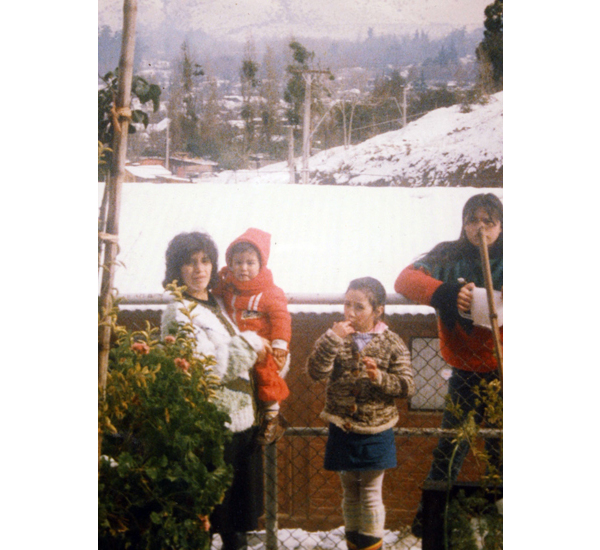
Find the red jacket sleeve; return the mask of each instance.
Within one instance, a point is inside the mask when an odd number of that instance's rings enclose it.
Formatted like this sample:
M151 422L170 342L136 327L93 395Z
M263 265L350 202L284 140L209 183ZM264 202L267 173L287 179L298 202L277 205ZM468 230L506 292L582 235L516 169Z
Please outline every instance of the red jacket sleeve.
M271 324L271 340L280 339L286 341L289 345L291 338L291 317L287 305L287 299L283 291L278 287L273 287L269 292L268 300L266 300L265 307L269 316Z
M422 268L415 268L413 264L403 270L396 279L394 286L395 291L401 294L410 300L419 304L426 305L431 305L431 298L434 293L443 283L433 277Z

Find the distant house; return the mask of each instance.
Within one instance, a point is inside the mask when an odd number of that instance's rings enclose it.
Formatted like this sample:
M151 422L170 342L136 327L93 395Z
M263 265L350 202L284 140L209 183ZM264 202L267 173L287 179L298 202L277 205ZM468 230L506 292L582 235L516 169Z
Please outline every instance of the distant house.
M125 170L125 176L124 181L130 183L189 183L191 180L175 176L161 164L156 163L152 163L134 164L126 165Z
M174 183L190 183L193 178L201 177L203 174L212 173L218 167L218 163L205 159L188 157L185 153L178 153L169 157L169 167L167 170L164 157L148 157L140 159L139 161L126 167L128 173L126 181L131 182Z
M217 162L212 161L200 158L194 158L184 155L177 154L169 157L169 167L175 175L181 178L192 178L199 177L205 174L214 172L218 166Z

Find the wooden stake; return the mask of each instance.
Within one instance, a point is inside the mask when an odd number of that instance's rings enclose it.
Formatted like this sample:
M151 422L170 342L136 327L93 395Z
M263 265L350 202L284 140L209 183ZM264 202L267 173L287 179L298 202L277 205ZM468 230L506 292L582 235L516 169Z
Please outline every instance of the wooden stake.
M503 353L498 322L498 317L495 305L493 290L494 292L489 257L488 246L484 235L480 229L479 234L479 248L483 271L489 310L490 323L491 323L495 349L501 384L503 377Z
M115 126L113 150L113 161L110 178L107 183L108 189L108 209L106 227L106 233L111 238L105 240L104 264L106 268L103 272L100 296L100 307L104 316L113 308L113 288L115 265L118 247L118 242L121 186L124 179L127 148L127 140L130 118L131 91L133 76L133 63L135 40L135 30L137 10L137 0L124 0L123 11L123 30L121 52L119 67L119 79L115 110L119 118L118 130ZM111 325L105 322L99 328L99 385L103 392L106 386L111 334Z

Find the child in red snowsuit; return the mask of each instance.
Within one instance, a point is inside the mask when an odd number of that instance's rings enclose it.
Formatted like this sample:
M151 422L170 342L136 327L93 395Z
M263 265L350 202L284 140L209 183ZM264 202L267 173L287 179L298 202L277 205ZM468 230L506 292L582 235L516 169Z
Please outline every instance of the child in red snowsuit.
M289 389L283 378L289 365L289 344L291 337L291 318L287 306L287 300L282 289L275 285L271 271L267 267L270 250L270 234L259 229L251 228L231 243L226 252L226 266L220 272L219 283L216 293L222 297L227 312L241 331L251 330L271 342L272 354L268 353L265 360L256 364L254 368L258 399L261 405L261 427L259 439L262 444L269 444L277 440L285 433L284 421L279 414L279 403L288 397Z

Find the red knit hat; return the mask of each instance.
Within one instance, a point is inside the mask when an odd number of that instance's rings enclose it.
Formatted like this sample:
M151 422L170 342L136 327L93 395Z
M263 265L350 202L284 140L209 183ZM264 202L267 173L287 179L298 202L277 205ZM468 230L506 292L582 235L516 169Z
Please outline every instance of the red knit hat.
M232 249L236 244L243 243L248 243L254 246L259 251L261 265L261 269L266 268L270 253L271 234L256 228L249 228L241 235L230 244L226 251L226 262L229 267L232 259Z

